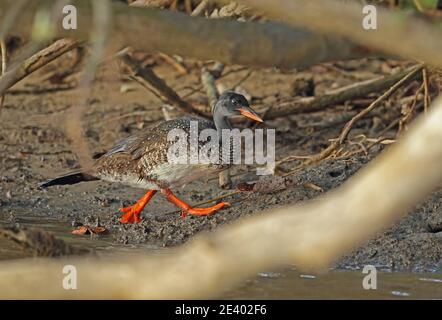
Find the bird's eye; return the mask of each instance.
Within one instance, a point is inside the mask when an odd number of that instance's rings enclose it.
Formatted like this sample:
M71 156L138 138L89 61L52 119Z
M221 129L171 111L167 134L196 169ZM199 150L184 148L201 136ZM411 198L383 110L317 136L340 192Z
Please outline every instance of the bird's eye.
M236 105L240 104L239 103L238 99L234 98L231 100L232 104Z

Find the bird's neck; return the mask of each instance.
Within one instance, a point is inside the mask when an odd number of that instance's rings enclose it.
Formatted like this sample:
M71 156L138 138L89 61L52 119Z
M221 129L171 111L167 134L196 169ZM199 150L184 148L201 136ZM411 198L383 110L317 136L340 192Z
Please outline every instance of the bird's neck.
M217 108L215 108L214 111L213 117L215 125L216 128L219 134L221 135L223 129L233 129L233 128L228 118L219 112Z

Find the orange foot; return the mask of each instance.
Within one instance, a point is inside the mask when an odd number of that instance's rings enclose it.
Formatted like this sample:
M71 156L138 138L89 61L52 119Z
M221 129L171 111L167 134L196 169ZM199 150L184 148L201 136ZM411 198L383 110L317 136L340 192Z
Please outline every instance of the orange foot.
M137 201L137 203L131 206L125 207L119 209L120 211L126 213L118 220L122 223L137 223L141 221L140 215L142 211L147 204L155 194L158 190L149 190L142 198Z
M230 204L226 202L221 202L213 206L205 208L194 208L185 202L174 195L170 189L165 189L161 191L166 195L168 200L176 205L182 209L183 209L181 216L183 218L187 216L187 214L198 215L207 215L212 213L226 206L230 206Z

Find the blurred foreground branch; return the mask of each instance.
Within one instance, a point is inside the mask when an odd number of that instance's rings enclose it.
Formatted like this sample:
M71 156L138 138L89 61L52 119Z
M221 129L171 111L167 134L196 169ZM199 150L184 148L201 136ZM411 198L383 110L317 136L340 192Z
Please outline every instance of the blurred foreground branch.
M442 154L442 127L439 122L442 117L442 100L438 99L431 107L427 117L421 116L400 142L391 147L337 189L312 202L274 210L271 214L255 216L232 224L216 232L198 237L172 254L165 256L152 256L119 260L67 258L62 261L43 259L26 259L18 261L1 261L0 266L0 298L205 298L212 296L229 287L238 281L259 271L289 263L294 263L302 267L323 267L347 251L365 241L403 215L442 182L442 172L440 161ZM79 285L77 290L65 290L62 286L62 267L67 264L72 264L77 268Z
M195 17L172 11L128 6L112 1L112 8L114 19L112 34L112 44L116 52L124 45L151 52L159 51L170 55L177 54L203 60L214 60L229 64L236 64L257 67L303 68L321 62L354 58L374 55L374 50L403 57L412 58L437 66L442 66L440 55L442 51L442 32L437 23L433 23L401 11L393 11L378 7L378 28L374 30L367 30L362 27L363 14L361 6L355 2L304 0L240 0L240 2L262 11L271 18L279 19L294 26L271 21L263 23L253 22L241 22L224 19L210 19ZM78 0L74 3L80 12L77 30L64 30L60 24L56 25L55 35L72 37L87 40L92 23L92 14L89 1ZM41 5L39 1L32 1L17 20L13 29L16 35L29 35L34 14ZM0 20L4 20L12 1L0 1ZM49 5L57 0L47 0L44 5Z
M342 59L347 59L370 55L371 53L341 37L319 35L302 28L295 28L276 22L259 23L255 22L240 22L227 19L208 19L200 17L193 17L173 11L129 6L113 1L112 6L114 18L113 30L108 31L112 34L112 46L116 52L123 46L130 46L150 52L160 51L170 55L176 54L203 60L215 60L228 64L237 64L258 67L304 68L316 63ZM92 26L92 14L89 1L83 0L76 0L75 5L78 9L78 30L64 30L60 23L54 33L59 36L65 36L87 40ZM15 34L28 36L33 15L42 4L38 1L32 1L21 15L13 29ZM12 1L0 1L0 20L4 19L5 10ZM56 0L46 0L44 5L49 5Z
M328 34L343 36L356 43L394 55L418 60L435 66L442 67L442 60L441 56L442 48L442 36L441 19L434 23L415 16L411 11L389 10L379 5L376 6L377 28L368 30L362 27L362 23L365 16L362 9L364 5L357 1L317 0L238 0L238 2L248 5L252 8L260 10L267 16L298 27L305 27L313 31Z

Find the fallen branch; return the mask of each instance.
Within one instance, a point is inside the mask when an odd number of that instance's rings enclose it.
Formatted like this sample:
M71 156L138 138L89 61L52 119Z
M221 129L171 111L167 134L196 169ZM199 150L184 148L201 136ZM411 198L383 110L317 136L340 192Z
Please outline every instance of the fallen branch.
M284 102L274 106L271 106L266 113L266 120L289 115L304 113L311 113L320 111L327 107L336 105L348 101L367 96L369 93L383 91L388 88L408 74L413 70L413 66L402 71L386 76L382 76L377 78L364 81L331 91L321 96L315 97L304 97L298 98L292 101Z
M68 39L64 38L56 41L54 43L38 52L18 65L10 69L0 77L0 95L3 95L8 89L27 76L69 51L79 46L80 42L72 39Z
M181 98L165 81L157 76L151 68L143 68L127 54L123 54L120 58L123 62L129 66L132 72L131 77L142 85L150 90L165 103L170 104L175 106L181 110L187 113L193 113L206 118L209 116L207 114L195 108L189 103Z

